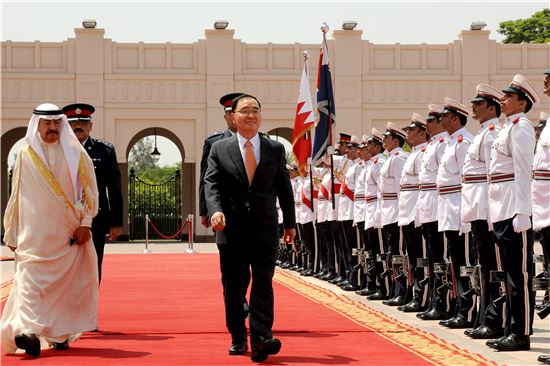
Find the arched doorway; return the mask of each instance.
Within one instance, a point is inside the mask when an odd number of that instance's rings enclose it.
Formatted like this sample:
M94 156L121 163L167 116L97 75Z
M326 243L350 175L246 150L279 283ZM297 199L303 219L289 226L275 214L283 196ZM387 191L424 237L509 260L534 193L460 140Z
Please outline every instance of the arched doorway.
M179 138L172 131L159 127L151 127L140 131L132 137L126 149L126 163L121 165L121 172L123 176L123 191L128 203L125 208L129 219L127 231L129 240L139 240L145 237L144 229L145 225L144 214L148 214L151 221L163 235L170 236L178 230L189 214L194 213L194 164L185 164L185 150ZM130 154L133 148L139 145L147 150L146 155L154 148L152 143L153 137L156 142L155 146L160 153L161 159L165 162L167 154L178 155L171 159L173 167L161 167L157 166L146 172L140 172L137 166L131 166L138 163ZM153 182L143 176L151 172L157 175L158 181ZM149 230L149 239L159 239L162 237L155 234L153 230ZM169 170L170 176L166 175ZM141 155L148 158L149 156Z

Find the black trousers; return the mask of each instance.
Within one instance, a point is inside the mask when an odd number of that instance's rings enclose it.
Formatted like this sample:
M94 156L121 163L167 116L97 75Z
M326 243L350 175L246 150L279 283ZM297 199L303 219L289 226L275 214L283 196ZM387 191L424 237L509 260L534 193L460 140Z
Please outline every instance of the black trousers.
M451 311L452 303L449 291L438 293L437 289L443 285L443 275L433 271L433 267L434 263L440 263L445 262L444 252L445 252L443 233L438 231L438 225L437 221L422 224L422 231L427 247L428 260L430 268L430 278L428 288L430 301L429 305L429 309L435 309L438 311L447 313Z
M368 242L367 244L368 239L367 232L364 228L365 224L365 222L358 222L356 226L359 233L359 247L364 249L365 251L368 250ZM367 288L368 279L367 274L365 269L361 268L360 268L358 272L356 273L361 274L356 277L361 280L360 281L360 285L361 289L366 288Z
M497 261L497 244L493 233L489 230L487 221L483 220L476 220L471 222L472 233L475 239L478 263L480 267L480 292L478 316L475 323L475 327L482 326L487 326L494 329L501 329L503 325L504 306L497 307L492 302L500 297L500 283L490 283L490 270L498 270Z
M277 245L268 245L260 243L245 243L237 245L218 245L219 250L226 321L226 325L231 335L233 342L243 342L248 338L245 323L246 318L242 300L245 299L250 276L252 277L249 306L250 316L249 320L251 344L255 343L260 336L272 339L272 328L274 317L274 302L272 280L274 273Z
M101 283L101 268L103 265L103 254L105 250L105 238L106 240L105 228L104 226L96 225L92 225L92 236L94 243L95 251L97 255L97 272L99 276L99 283Z
M307 249L307 254L302 255L302 265L304 269L313 269L315 253L315 241L313 224L314 223L310 222L305 224L298 224L300 231L301 238L304 244Z
M357 233L356 229L353 225L353 220L346 220L341 222L342 230L344 238L342 254L343 256L343 262L347 279L349 283L356 285L357 284L357 280L353 270L354 264L356 261L352 255L353 248L357 248Z
M532 282L534 275L533 249L534 241L534 235L531 229L524 232L516 233L513 229L512 218L493 223L494 234L497 240L501 261L506 277L507 310L506 331L507 334L512 333L518 335L531 335L533 322L535 299L535 291L532 290Z
M376 261L376 254L386 253L383 242L382 229L373 228L371 227L366 230L367 234L366 249L372 251L374 260L375 260L374 269L368 276L368 288L371 289L375 287L385 296L389 296L390 292L390 275L382 279L381 274L387 269L385 263Z
M475 264L475 255L472 249L474 247L466 239L464 234L460 235L458 231L445 231L444 233L448 244L451 261L451 267L453 283L453 290L456 300L455 308L453 315L469 322L474 322L476 317L476 307L477 295L470 298L465 298L464 293L470 289L469 283L470 277L460 277L460 266L469 266Z
M425 275L425 268L416 266L418 258L424 258L426 255L426 249L422 237L422 229L419 227L415 227L415 223L412 222L407 225L401 227L402 231L404 245L408 256L409 270L409 285L412 285L412 295L414 300L423 307L428 306L428 292L425 287L420 285L420 281L424 279Z
M326 221L316 225L322 235L318 242L319 244L322 272L327 273L335 273L334 244L333 231L332 226L332 222Z
M400 229L396 221L396 223L385 225L382 229L383 236L384 240L384 248L387 253L390 253L390 257L394 255L405 255L403 248L401 244ZM394 273L391 280L392 284L391 297L406 296L407 289L406 278L399 280L395 281L395 273ZM389 263L391 266L391 258Z

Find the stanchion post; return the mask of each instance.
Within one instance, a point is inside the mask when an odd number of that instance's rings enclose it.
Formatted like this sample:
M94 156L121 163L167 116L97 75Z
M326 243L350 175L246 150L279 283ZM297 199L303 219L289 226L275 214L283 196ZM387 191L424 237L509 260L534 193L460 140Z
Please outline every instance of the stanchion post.
M152 253L152 251L148 249L149 230L149 217L147 213L145 216L145 248L142 252L142 254L148 254Z
M189 254L196 253L196 252L193 247L193 222L194 216L193 214L189 214L187 218L187 220L186 224L189 225L188 236L188 248L184 251Z

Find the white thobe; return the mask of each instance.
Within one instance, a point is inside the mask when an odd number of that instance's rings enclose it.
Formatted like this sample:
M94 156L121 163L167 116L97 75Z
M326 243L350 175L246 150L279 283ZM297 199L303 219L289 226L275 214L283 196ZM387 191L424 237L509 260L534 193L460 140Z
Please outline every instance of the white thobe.
M70 239L80 226L89 226L98 209L98 193L93 163L82 147L80 153L77 178L79 196L75 197L66 159L60 146L55 144L43 149L49 167L42 161L37 153L29 146L22 148L17 158L12 191L4 216L5 235L4 240L7 245L15 249L17 268L13 278L12 288L2 315L2 350L6 353L14 353L17 348L13 339L18 333L35 334L40 338L43 347L54 342L74 341L84 332L97 328L97 302L98 284L97 257L92 240L76 245L70 245Z

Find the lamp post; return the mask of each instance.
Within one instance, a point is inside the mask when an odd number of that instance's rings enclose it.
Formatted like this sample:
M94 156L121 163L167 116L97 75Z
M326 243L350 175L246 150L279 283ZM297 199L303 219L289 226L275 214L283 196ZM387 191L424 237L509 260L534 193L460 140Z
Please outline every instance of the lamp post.
M154 132L154 148L152 152L151 151L151 156L155 164L157 164L160 158L161 153L158 151L157 146L157 131L155 127Z

